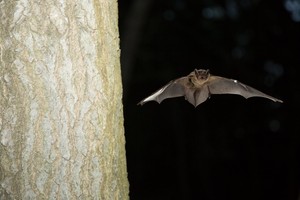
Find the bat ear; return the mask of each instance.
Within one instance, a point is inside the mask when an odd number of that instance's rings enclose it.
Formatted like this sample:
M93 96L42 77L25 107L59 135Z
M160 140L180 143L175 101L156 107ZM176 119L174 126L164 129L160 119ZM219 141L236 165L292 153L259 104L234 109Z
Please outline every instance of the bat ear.
M206 71L205 69L205 74L207 77L210 73L210 70L208 69Z

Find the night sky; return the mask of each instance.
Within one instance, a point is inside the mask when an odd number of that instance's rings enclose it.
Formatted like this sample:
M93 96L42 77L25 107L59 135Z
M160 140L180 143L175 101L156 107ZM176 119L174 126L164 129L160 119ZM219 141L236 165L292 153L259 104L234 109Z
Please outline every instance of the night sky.
M300 0L269 1L263 0L119 0L119 18L121 45L121 62L123 85L124 123L125 129L128 173L131 200L165 200L169 199L234 200L261 200L300 200L300 77ZM196 108L181 97L164 100L161 104L150 102L142 106L137 106L138 102L172 80L188 74L195 69L210 69L211 74L236 79L259 90L284 101L283 105L263 98L252 98L248 99L235 95L214 95Z

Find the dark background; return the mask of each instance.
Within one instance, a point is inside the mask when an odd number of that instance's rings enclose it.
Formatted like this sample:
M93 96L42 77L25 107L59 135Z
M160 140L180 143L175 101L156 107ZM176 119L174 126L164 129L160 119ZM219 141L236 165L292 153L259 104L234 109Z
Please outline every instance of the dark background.
M124 93L124 108L127 160L131 200L201 199L206 200L246 199L299 200L300 184L300 120L299 113L300 91L299 87L300 53L300 0L294 0L166 0L119 0L119 14L121 45L121 58ZM214 95L207 101L195 108L182 97L164 100L161 104L150 102L141 107L135 104L173 79L189 74L195 68L209 69L212 74L236 79L275 97L282 99L285 103L281 104L261 98L246 99L236 95Z

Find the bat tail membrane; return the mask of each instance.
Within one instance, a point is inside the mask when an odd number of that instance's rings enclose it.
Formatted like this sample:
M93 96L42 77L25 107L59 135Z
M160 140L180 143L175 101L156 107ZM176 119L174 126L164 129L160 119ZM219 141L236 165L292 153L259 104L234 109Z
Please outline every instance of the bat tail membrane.
M194 89L190 89L186 91L185 98L187 101L196 107L200 104L207 100L207 99L209 96L209 92L207 87L202 87L204 88Z
M197 89L195 92L194 96L195 96L196 103L195 107L204 102L209 98L210 94L207 86L200 89Z

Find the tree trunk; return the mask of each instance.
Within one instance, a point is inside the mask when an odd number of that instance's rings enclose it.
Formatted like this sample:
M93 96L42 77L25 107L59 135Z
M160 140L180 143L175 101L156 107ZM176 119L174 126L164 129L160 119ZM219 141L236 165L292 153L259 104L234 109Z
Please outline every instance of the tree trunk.
M122 92L121 83L117 4L117 0L97 0L91 1L69 0L62 1L32 0L21 0L19 1L0 1L0 199L123 199L128 199L129 188L127 178L123 121Z

